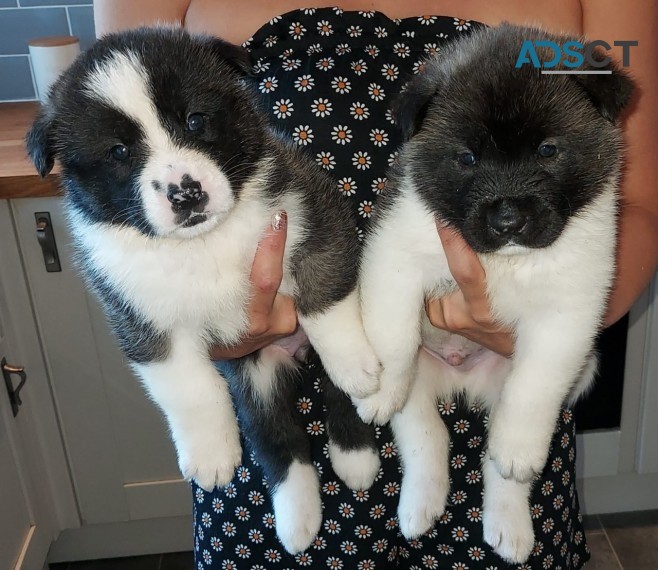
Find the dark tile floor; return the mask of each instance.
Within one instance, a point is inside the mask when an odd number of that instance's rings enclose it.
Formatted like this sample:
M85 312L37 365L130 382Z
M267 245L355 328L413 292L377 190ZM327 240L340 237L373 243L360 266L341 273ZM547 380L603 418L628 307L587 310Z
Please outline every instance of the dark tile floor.
M585 517L585 525L588 543L593 556L585 570L658 570L658 510ZM179 553L93 561L52 564L49 570L193 570L193 560L192 553Z

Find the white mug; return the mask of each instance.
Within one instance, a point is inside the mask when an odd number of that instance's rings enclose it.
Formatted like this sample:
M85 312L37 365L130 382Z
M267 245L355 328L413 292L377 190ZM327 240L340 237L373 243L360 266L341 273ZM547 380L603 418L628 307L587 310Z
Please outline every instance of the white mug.
M46 37L32 40L28 42L34 76L35 77L38 97L41 102L45 101L50 87L60 74L72 64L80 52L79 39L73 36L57 36L55 37Z

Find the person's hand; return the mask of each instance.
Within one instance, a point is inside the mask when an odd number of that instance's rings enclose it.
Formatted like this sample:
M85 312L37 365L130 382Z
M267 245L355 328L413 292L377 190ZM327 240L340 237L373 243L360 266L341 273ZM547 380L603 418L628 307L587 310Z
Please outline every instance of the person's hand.
M506 357L510 356L514 349L514 337L512 332L502 327L493 318L486 293L485 272L476 254L468 245L458 232L437 223L437 228L447 259L450 271L458 286L456 291L440 299L434 299L426 301L426 312L433 326L462 336Z
M283 261L287 232L287 217L284 211L273 217L272 228L267 231L259 243L252 266L250 277L252 296L247 308L249 324L249 329L243 339L236 345L231 347L217 346L211 348L210 355L213 360L222 360L242 357L294 333L298 325L294 301L289 297L278 293L283 273Z

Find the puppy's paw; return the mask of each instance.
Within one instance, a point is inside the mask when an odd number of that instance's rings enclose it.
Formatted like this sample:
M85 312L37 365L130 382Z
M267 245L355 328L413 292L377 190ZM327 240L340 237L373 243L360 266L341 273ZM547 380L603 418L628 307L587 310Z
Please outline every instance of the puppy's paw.
M529 558L535 543L532 521L527 504L515 505L508 503L504 506L500 505L502 501L498 499L485 506L483 514L483 530L485 542L491 546L496 554L508 562L514 564L522 564Z
M185 479L189 480L194 479L200 487L207 491L211 491L218 486L224 486L232 480L236 468L240 465L242 453L237 425L234 421L232 428L222 425L223 432L204 429L203 433L187 434L184 440L180 438L176 438L179 467Z
M381 371L381 365L374 353L370 350L366 350L350 358L345 358L342 362L326 368L330 373L330 377L335 384L350 396L354 398L363 398L375 393L379 387L379 378Z
M289 468L287 477L275 489L272 494L272 499L276 524L277 535L285 550L292 554L302 552L309 547L320 530L322 518L322 507L318 477L315 468L311 465L294 461Z
M380 459L376 449L368 448L364 448L352 450L345 450L333 442L329 442L329 455L332 467L335 472L345 483L350 489L355 490L367 489L371 487L376 477L380 467Z
M507 479L513 479L521 483L526 483L530 481L543 470L548 454L552 432L544 430L540 427L538 422L533 422L532 418L520 421L522 414L517 411L517 416L498 414L493 418L490 426L488 451L500 474Z
M403 478L403 481L398 509L398 515L400 531L407 540L416 538L430 530L438 518L444 513L449 489L449 479L446 471L445 477L414 478L411 480Z

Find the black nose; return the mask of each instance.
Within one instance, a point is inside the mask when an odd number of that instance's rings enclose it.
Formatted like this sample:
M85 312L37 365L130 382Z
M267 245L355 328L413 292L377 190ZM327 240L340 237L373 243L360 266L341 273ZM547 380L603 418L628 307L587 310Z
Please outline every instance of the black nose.
M514 202L507 200L500 200L489 207L486 213L486 219L489 226L496 234L518 234L523 230L527 222L527 216L522 213Z
M198 206L207 202L207 194L202 189L201 183L187 174L182 177L180 185L170 183L167 188L167 198L172 203L172 207L177 211L190 210Z

